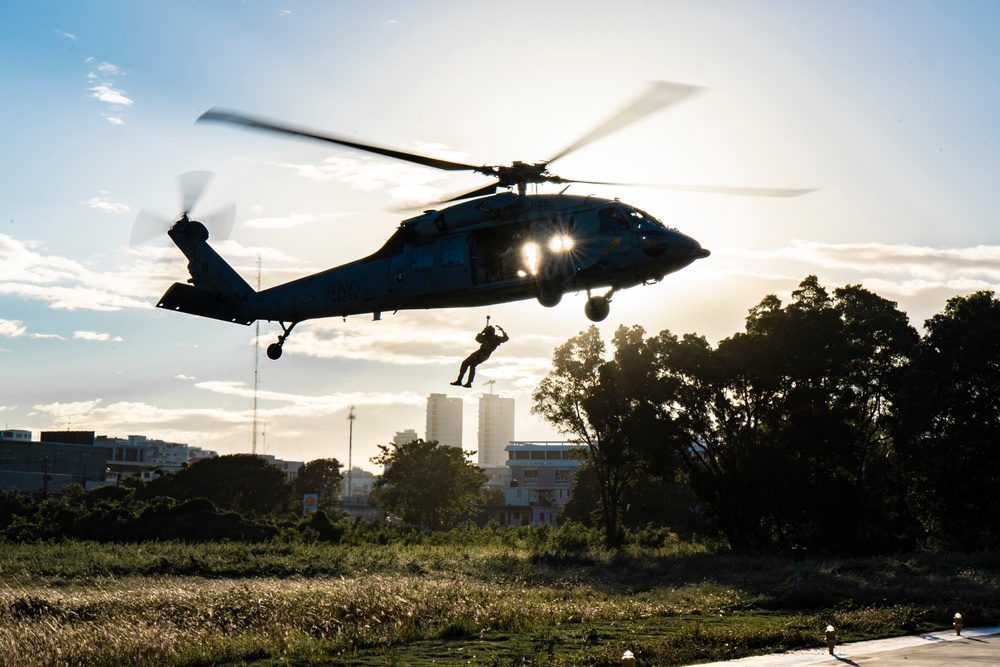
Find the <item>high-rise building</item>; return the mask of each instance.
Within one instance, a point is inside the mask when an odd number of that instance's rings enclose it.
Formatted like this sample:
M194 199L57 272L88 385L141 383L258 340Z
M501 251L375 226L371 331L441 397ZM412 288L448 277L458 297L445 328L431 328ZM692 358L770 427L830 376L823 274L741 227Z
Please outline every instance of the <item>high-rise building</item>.
M480 466L505 466L507 459L507 453L504 448L514 439L514 399L502 397L496 394L489 393L481 396L479 402L479 423L477 459Z
M427 403L425 440L438 442L449 446L462 447L463 414L463 399L456 397L449 397L444 394L433 393L428 396Z
M398 446L416 441L419 437L416 431L412 429L407 429L403 431L396 432L391 441L393 445Z

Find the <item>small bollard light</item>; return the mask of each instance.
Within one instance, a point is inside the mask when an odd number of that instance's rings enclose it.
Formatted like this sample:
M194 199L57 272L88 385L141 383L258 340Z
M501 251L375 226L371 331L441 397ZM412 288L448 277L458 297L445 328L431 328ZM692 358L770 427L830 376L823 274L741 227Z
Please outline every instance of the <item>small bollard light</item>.
M962 630L964 627L964 620L961 613L956 613L954 616L953 625L955 629L957 635L961 635Z
M835 629L833 625L828 625L825 632L826 638L826 643L830 654L832 655L837 642L837 638Z
M622 657L622 667L635 667L636 663L632 651L626 650Z

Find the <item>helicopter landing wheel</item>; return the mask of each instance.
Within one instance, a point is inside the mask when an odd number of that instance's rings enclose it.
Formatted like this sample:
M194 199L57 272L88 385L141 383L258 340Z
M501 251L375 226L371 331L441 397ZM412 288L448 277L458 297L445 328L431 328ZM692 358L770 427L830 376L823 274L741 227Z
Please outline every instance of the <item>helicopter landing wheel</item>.
M562 297L562 292L556 284L548 280L543 280L538 283L537 288L536 297L538 301L542 306L550 308L556 306L560 301Z
M610 310L610 302L608 298L604 296L591 296L587 301L584 308L585 314L588 319L594 322L600 322L608 317Z
M290 335L292 330L298 322L293 322L287 326L283 323L279 323L283 331L282 335L279 335L276 343L269 345L266 351L268 357L272 360L276 360L281 357L283 345L286 340Z

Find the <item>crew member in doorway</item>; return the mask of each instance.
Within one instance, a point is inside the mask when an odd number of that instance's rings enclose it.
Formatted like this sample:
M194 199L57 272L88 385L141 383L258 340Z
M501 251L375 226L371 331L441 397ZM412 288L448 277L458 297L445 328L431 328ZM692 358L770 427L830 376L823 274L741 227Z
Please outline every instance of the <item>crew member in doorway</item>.
M450 384L457 386L463 386L470 389L475 376L477 366L488 359L495 350L503 343L508 341L509 337L502 327L487 325L476 337L476 342L480 344L480 348L471 354L462 362L458 379ZM462 379L467 369L469 373L468 380L463 384ZM502 336L496 334L496 328L501 332Z

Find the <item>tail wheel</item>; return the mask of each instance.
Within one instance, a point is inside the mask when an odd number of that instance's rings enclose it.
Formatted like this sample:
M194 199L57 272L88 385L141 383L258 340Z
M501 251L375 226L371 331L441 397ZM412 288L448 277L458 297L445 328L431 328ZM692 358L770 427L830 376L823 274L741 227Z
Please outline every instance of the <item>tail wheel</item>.
M538 283L536 297L540 304L550 308L556 306L560 301L562 297L562 291L558 288L556 284L549 280L543 280Z
M272 360L276 360L280 358L282 354L282 345L278 343L273 343L269 345L266 351L267 356Z
M587 301L584 308L586 317L593 322L600 322L608 317L610 310L610 302L608 298L604 296L592 296Z

